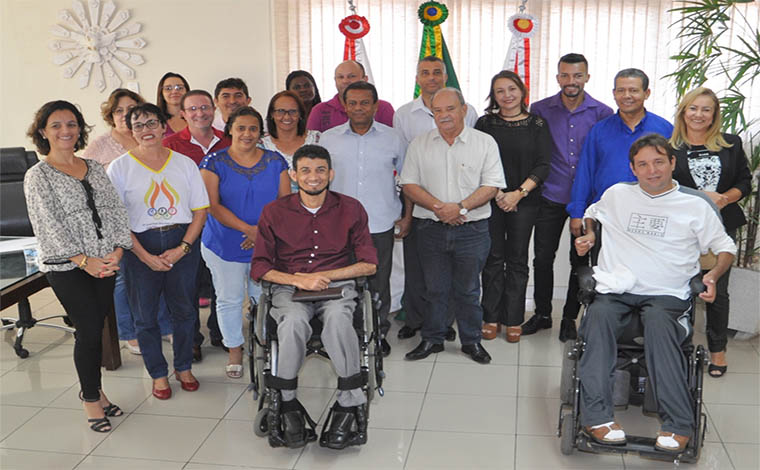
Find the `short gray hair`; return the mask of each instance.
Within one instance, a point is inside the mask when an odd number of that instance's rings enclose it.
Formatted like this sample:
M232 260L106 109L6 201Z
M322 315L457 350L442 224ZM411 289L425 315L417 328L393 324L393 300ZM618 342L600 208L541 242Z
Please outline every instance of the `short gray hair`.
M466 105L463 95L459 89L451 87L444 87L433 94L431 101L431 104L439 94L446 92L451 92L455 93L457 97L459 102L462 106Z
M634 68L628 68L620 71L615 75L613 85L613 89L616 88L617 78L639 78L642 83L642 90L644 91L648 90L649 82L649 78L642 70Z

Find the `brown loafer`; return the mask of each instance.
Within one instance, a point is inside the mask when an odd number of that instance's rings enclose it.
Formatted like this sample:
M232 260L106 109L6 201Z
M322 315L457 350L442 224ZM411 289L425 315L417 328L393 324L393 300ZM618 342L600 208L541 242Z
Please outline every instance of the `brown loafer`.
M506 338L507 342L511 343L515 343L519 342L522 330L521 326L516 326L512 327L506 327Z
M626 443L626 439L625 434L621 426L616 421L611 424L599 426L588 426L584 427L584 432L593 440L601 444L622 445ZM614 431L621 431L619 432L612 432Z
M482 338L486 340L491 340L497 337L501 330L501 325L497 323L483 323L482 328Z
M657 439L655 444L655 448L662 451L675 453L679 453L684 451L690 439L690 436L684 436L669 432L660 431L657 435Z

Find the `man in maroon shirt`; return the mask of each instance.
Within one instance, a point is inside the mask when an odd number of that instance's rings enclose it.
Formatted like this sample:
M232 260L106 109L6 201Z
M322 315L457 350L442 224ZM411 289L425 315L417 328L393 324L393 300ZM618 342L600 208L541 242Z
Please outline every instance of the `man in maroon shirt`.
M304 359L306 344L313 332L308 322L314 315L321 315L323 323L321 341L338 374L339 389L329 428L320 441L320 445L336 449L366 443L366 398L360 386L360 351L353 323L353 313L357 292L351 279L374 274L376 270L377 256L368 227L368 215L356 199L326 189L334 176L329 153L324 147L307 144L295 152L290 177L298 184L299 192L281 198L265 206L260 217L250 275L257 281L264 280L273 282L271 316L276 320L279 345L276 377L268 378L270 387L275 389L270 405L269 422L269 441L272 446L301 447L316 437L313 430L305 430L304 410L296 398L297 375ZM329 287L343 287L343 298L313 302L294 302L292 298L295 290L322 291ZM357 431L350 430L356 420Z
M212 127L214 116L214 105L211 95L204 90L199 89L190 91L183 96L181 103L181 115L186 121L188 125L184 130L164 138L162 142L164 146L189 157L199 164L206 155L231 146L231 141L222 132ZM211 345L222 347L222 335L217 322L215 297L210 273L201 257L198 273L198 302L204 306L210 306L210 312L207 323ZM198 362L202 360L201 345L205 338L200 332L199 310L195 325L193 356L193 361Z

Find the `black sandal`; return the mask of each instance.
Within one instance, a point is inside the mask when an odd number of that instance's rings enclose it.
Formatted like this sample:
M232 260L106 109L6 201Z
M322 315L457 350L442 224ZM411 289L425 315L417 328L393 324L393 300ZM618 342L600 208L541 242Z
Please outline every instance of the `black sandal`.
M120 407L112 403L107 406L103 407L104 413L106 417L119 417L123 415L124 414L123 410L120 409Z
M710 363L708 366L708 373L711 377L716 378L720 378L726 373L728 365L722 366L718 366L714 364Z
M110 432L112 429L111 424L107 417L101 418L92 418L87 420L90 425L91 429L96 432L103 433Z

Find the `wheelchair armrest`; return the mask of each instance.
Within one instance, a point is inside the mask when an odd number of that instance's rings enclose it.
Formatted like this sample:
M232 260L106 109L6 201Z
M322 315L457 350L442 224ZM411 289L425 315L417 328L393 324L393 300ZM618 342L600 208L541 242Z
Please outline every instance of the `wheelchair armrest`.
M595 288L596 282L593 276L593 268L589 266L579 266L576 270L579 288L578 291L578 299L580 303L587 305L591 303L595 295Z
M345 298L345 289L349 286L342 286L329 288L319 291L309 291L298 289L297 288L291 299L295 302L313 302Z
M695 275L690 281L689 285L690 289L691 296L696 296L701 293L706 292L707 288L702 281L702 275L700 274Z

